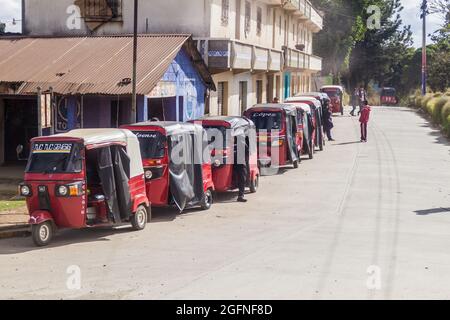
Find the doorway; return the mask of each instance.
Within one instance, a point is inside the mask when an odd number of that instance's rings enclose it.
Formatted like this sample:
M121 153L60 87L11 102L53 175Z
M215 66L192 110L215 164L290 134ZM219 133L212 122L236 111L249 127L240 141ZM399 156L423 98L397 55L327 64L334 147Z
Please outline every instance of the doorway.
M37 100L35 99L4 99L4 113L3 117L4 121L4 159L6 163L15 163L19 161L17 157L16 149L18 145L23 145L24 148L20 158L26 158L29 156L30 148L30 140L38 135L37 106Z

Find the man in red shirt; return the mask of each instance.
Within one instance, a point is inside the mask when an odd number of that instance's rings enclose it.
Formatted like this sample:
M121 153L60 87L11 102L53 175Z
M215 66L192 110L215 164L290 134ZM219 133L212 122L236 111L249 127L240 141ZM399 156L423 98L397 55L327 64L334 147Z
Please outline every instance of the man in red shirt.
M361 113L359 121L360 121L361 125L361 142L367 142L367 131L368 123L370 118L371 108L368 104L367 100L363 102L363 106L361 110Z

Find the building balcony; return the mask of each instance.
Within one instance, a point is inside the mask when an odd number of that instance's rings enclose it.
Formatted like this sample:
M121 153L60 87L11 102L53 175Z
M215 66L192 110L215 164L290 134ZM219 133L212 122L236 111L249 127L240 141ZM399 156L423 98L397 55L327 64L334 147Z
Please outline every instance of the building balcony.
M307 70L317 72L322 70L322 59L316 56L307 54L301 51L295 49L284 47L284 53L285 65L286 69L297 71L303 71Z
M283 52L278 50L250 44L231 39L215 38L196 38L198 49L210 70L213 74L230 70L239 71L252 71L279 72L283 70L284 65Z
M316 9L312 6L310 2L306 0L293 0L285 2L284 8L287 10L293 10L294 5L295 7L293 14L302 20L304 20L304 22L308 27L312 29L313 32L320 32L323 28L323 18Z

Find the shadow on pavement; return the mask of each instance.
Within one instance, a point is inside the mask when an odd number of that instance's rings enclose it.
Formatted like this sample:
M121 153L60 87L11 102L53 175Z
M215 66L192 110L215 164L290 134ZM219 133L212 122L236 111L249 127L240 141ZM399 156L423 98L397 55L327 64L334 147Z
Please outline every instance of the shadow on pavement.
M355 141L351 142L347 142L334 144L331 145L338 146L342 146L347 145L358 144L362 143L359 141Z
M417 215L422 216L424 216L434 214L446 213L450 213L450 208L436 208L432 209L420 210L414 211Z

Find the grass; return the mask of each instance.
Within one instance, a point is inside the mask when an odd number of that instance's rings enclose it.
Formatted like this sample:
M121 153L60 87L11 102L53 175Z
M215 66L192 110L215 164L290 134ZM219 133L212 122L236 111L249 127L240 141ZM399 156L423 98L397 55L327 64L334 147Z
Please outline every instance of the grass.
M0 212L10 210L12 210L24 207L26 205L25 201L14 201L4 200L0 200Z

